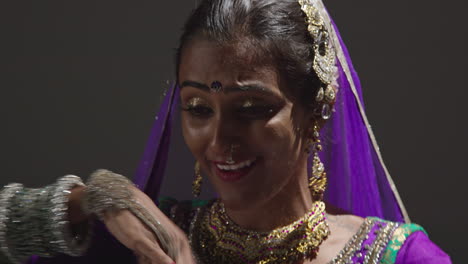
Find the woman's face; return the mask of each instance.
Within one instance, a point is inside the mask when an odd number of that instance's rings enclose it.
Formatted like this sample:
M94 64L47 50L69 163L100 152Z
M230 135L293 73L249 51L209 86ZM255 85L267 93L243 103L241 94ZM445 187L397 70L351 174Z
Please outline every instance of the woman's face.
M275 69L269 64L260 65L252 58L250 50L237 47L220 46L211 41L198 38L187 44L182 53L178 79L181 87L182 125L183 135L187 145L200 165L203 172L208 176L226 207L236 208L261 204L286 189L289 183L304 174L306 159L304 152L304 128L310 124L304 109L292 101L283 93L285 89Z

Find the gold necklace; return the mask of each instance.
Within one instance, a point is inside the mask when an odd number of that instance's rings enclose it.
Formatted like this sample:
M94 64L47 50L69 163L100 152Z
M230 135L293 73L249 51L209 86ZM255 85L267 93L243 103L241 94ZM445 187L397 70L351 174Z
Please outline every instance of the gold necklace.
M325 220L325 204L321 201L314 202L312 208L302 217L289 225L278 228L268 232L258 232L245 229L234 223L227 215L223 205L217 200L212 205L206 207L197 213L192 223L190 235L190 239L194 252L200 263L264 264L289 263L294 263L299 260L316 258L318 248L330 233L328 225Z

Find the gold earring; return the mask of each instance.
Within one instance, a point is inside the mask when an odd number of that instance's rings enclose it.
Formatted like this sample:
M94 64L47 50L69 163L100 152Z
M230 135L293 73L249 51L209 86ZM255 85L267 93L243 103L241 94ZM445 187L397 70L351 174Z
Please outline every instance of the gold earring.
M311 171L312 171L311 176L309 179L309 188L311 189L312 195L314 200L323 200L323 195L325 191L327 183L327 177L325 170L324 165L320 159L318 152L322 150L321 141L320 139L319 128L317 124L314 124L314 129L312 139L310 139L310 145L308 148L309 153L312 148L313 156L312 167Z
M195 197L197 197L199 196L201 192L202 178L200 167L200 165L198 161L196 161L195 166L195 178L192 184L192 192Z

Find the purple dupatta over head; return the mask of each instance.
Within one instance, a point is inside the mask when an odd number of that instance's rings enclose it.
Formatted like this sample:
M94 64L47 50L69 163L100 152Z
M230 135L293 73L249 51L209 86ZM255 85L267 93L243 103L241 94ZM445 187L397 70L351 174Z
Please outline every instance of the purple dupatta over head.
M353 214L363 217L374 216L393 221L404 222L409 222L409 218L404 207L394 184L384 164L376 141L364 111L361 87L359 79L353 67L350 57L335 25L320 0L313 0L318 4L323 16L328 24L336 50L339 76L338 81L339 86L333 115L321 131L321 135L324 149L321 153L322 160L325 165L328 177L328 185L324 200ZM173 85L166 93L151 131L143 157L134 178L134 183L157 203L169 155L169 148L172 131L172 125L179 101L179 89L178 85ZM132 253L121 244L106 231L104 226L101 224L97 226L93 245L86 256L77 258L63 257L48 259L33 257L29 263L134 263L135 259Z

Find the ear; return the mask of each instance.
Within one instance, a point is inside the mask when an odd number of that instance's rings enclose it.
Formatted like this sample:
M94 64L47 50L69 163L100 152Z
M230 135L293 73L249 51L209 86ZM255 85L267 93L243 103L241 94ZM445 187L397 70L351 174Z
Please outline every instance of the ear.
M314 123L315 122L313 118L308 118L304 119L301 131L301 137L304 143L305 142L309 142L307 141L313 139L313 135Z

